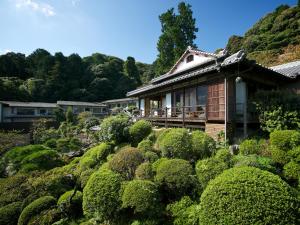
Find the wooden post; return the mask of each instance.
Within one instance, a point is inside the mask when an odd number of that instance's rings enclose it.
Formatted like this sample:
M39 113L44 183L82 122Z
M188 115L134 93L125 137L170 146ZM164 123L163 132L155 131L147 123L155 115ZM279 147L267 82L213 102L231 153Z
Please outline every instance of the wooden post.
M183 102L182 113L183 123L183 127L185 127L185 88L183 88Z
M224 121L224 130L225 128L224 135L225 142L226 144L227 136L227 80L225 76L224 83L224 93L225 91L224 96L225 104L224 109L225 107L224 111L225 109L224 118L225 116Z
M165 107L165 128L167 128L167 117L168 109L169 108Z
M247 87L247 83L245 83L245 97L243 109L243 124L244 138L248 137L247 136L247 122L248 124L247 118L248 120L247 111L247 98L248 94Z

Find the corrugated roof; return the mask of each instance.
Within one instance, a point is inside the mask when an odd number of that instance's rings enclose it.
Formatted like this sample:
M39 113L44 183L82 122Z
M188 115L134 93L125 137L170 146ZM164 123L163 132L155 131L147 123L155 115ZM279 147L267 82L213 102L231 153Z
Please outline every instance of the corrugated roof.
M71 101L57 101L57 105L61 105L74 106L84 106L99 107L105 107L105 105L101 103L93 102L87 102Z
M9 101L0 101L0 103L6 104L12 107L28 107L45 108L55 108L57 107L56 103L52 103L36 102L25 102Z
M101 102L105 104L105 103L109 103L124 102L135 101L138 99L136 98L123 98L119 99L112 99Z
M300 61L294 61L296 62L292 62L275 66L269 68L272 69L274 71L275 71L289 77L294 78L300 75Z

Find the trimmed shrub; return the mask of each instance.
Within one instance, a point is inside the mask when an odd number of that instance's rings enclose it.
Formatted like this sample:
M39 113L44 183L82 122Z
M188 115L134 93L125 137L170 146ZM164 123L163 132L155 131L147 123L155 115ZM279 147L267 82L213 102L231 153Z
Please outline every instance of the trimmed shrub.
M159 158L159 159L155 161L152 165L152 169L155 173L156 172L158 167L161 163L170 160L167 158Z
M168 199L176 198L181 196L185 194L191 193L193 188L195 184L194 173L193 169L189 162L182 159L171 159L169 160L165 160L160 163L157 167L155 181L159 184L163 191L166 191Z
M199 224L199 213L200 213L199 209L200 207L191 200L189 196L184 196L178 201L168 205L167 207L167 211L169 211L174 219L173 222L174 225L187 225L185 224L195 225Z
M170 129L159 129L161 130L156 130L154 131L156 136L156 141L154 145L154 148L158 150L160 149L162 142L167 133L168 133L172 130Z
M62 153L68 152L70 151L69 140L68 138L61 138L57 140L56 143L56 147L59 152L64 152Z
M122 179L120 175L108 170L103 169L93 173L87 183L87 184L83 190L83 214L91 218L94 217L100 218L101 222L107 221L111 221L115 219L120 209L121 203L119 194L121 187Z
M270 134L270 141L271 145L272 145L280 150L286 151L290 150L298 145L300 145L300 137L299 132L298 132L294 130L278 130L276 131L275 131Z
M232 164L232 159L233 157L229 150L230 149L221 149L217 151L215 156L214 158L218 160L227 164L229 168Z
M220 161L214 158L207 158L209 159L204 159L197 162L196 167L196 172L198 179L198 180L201 185L203 189L207 186L208 182L213 179L218 175L222 173L224 170L228 169L228 167L227 163Z
M240 144L239 149L240 154L244 155L259 154L260 154L262 149L261 148L261 142L257 140L253 139L248 139L246 140L245 140Z
M160 148L163 157L171 158L175 158L190 159L192 155L192 140L191 136L188 132L187 129L181 128L174 128L167 132L161 141Z
M293 160L299 163L300 163L300 146L297 147L289 151L288 152L288 156L290 160Z
M3 225L13 225L17 224L19 216L21 212L21 210L22 202L14 202L12 203L7 205L0 208L0 224Z
M193 157L196 162L198 159L202 159L210 157L211 155L215 153L216 149L216 143L212 137L201 131L193 131L192 134L192 139Z
M35 170L47 170L63 165L63 162L60 156L56 151L52 150L44 150L36 152L35 152L29 155L22 160L21 165L21 170L27 172Z
M150 219L144 219L140 220L135 220L135 221L130 224L132 225L158 225L162 224L162 222L158 220Z
M297 224L297 219L299 215L298 209L300 205L299 202L293 194L289 186L276 175L266 171L251 167L242 167L238 168L229 169L212 181L209 184L201 196L200 203L200 222L207 225L226 224L263 224Z
M300 163L298 163L293 160L291 161L285 165L284 164L284 169L283 174L284 172L284 177L289 180L293 180L297 181L300 177Z
M135 214L149 215L154 215L159 212L159 199L160 199L158 190L156 186L153 182L144 180L134 180L129 182L126 186L122 195L122 207L125 208L129 208L133 209Z
M87 182L90 177L96 170L97 169L87 169L83 171L80 174L80 184L81 188L84 188L87 183ZM102 165L104 165L103 163Z
M56 148L56 139L52 139L54 138L47 140L45 143L46 146L50 148Z
M56 205L56 200L54 197L50 196L46 196L39 198L31 203L23 209L23 210L18 220L18 225L26 225L31 218L36 215L43 211L43 210L48 209L53 206Z
M63 195L62 194L58 200L57 204L59 208L61 211L62 212L72 217L80 217L82 214L82 199L83 197L82 192L78 191L77 190L74 195L74 190L73 190L65 192Z
M275 163L272 159L268 157L264 157L256 155L249 155L245 156L241 155L237 155L233 157L233 161L234 167L238 167L249 166L255 167L260 169L269 171L275 173L276 173L276 167Z
M133 146L137 146L139 142L140 142L149 135L152 131L152 127L150 122L144 120L140 120L130 126L129 131L131 141L132 145Z
M153 151L153 145L152 141L151 141L147 139L144 140L143 140L138 144L137 148L142 151L145 152L149 151Z
M271 146L270 150L271 152L271 157L275 162L280 164L283 165L289 162L289 158L287 152L280 149L274 146Z
M135 176L137 179L146 180L151 180L153 178L154 174L152 170L152 166L151 163L147 162L145 162L138 166L135 172Z
M38 214L29 219L28 225L41 225L39 224L46 225L51 225L56 224L55 222L59 221L62 216L60 210L56 208L50 208L52 209L48 209L44 210Z
M149 152L145 152L144 155L143 153L145 161L147 161L151 163L152 163L159 159L159 157L155 152L147 151Z
M100 126L99 137L100 141L109 142L113 141L117 144L124 142L127 142L129 139L129 131L128 131L130 124L129 117L124 115L116 115L118 116L113 116L105 118L102 122Z
M138 165L139 165L144 161L142 153L138 150L134 148L130 147L126 147L117 152L109 162L109 168L113 171L120 173L125 179L129 180L133 178L134 176L135 171Z

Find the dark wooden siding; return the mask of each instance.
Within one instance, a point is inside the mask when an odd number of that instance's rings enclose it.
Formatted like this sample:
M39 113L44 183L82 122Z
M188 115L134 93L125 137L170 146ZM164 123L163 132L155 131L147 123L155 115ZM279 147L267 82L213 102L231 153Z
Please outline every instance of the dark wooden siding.
M219 82L211 84L208 85L208 89L207 106L207 120L224 120L225 112L225 100L224 83L223 81L219 81Z

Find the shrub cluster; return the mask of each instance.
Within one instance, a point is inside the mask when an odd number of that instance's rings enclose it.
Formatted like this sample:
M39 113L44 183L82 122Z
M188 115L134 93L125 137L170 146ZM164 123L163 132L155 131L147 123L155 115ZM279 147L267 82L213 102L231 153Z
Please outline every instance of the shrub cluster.
M77 190L74 194L74 190L73 190L65 192L63 195L62 194L59 198L57 204L59 208L61 211L62 212L70 216L71 217L80 217L82 214L82 196L83 198L82 192L78 191Z
M249 139L245 140L240 144L239 149L240 154L244 155L259 154L260 154L262 149L261 142L257 140L253 139Z
M216 143L212 137L201 131L193 131L192 134L192 145L194 161L195 160L207 158L214 154L216 150Z
M129 131L131 141L132 145L133 146L137 146L139 142L140 142L149 135L152 131L152 127L150 122L144 120L140 120L130 126Z
M0 224L3 225L13 225L17 224L19 216L21 212L21 210L22 202L14 202L0 208Z
M143 162L145 163L140 164L137 168L135 172L135 176L137 179L146 180L151 180L153 178L154 174L153 172L151 163L147 162Z

